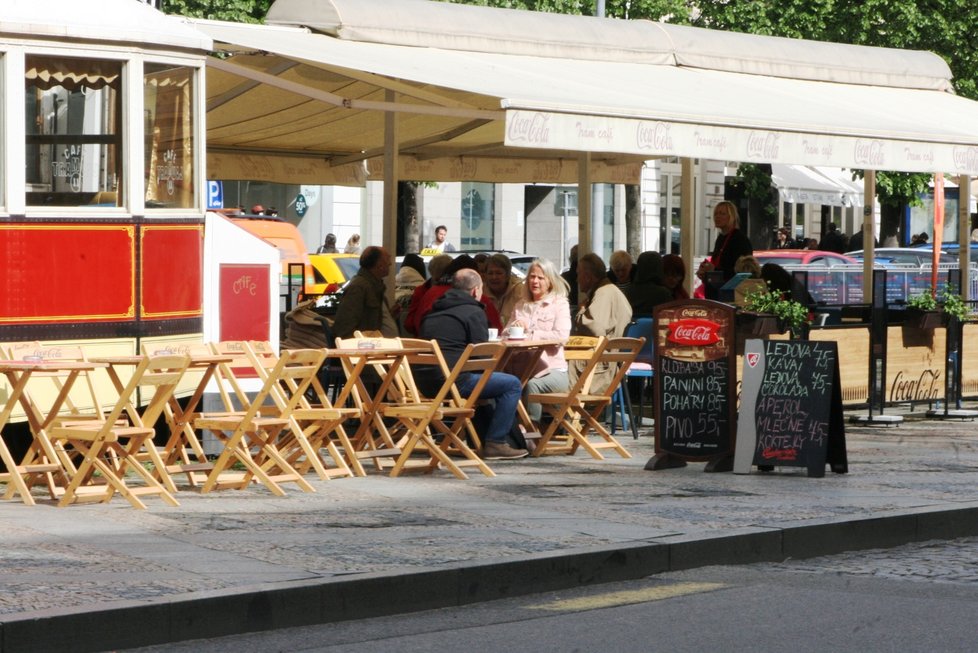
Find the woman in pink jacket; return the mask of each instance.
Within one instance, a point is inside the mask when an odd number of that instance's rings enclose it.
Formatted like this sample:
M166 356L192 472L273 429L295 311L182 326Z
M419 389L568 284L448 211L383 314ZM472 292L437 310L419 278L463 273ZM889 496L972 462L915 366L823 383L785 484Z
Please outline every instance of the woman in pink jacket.
M569 338L571 329L571 318L568 300L568 287L552 262L543 258L534 260L528 269L524 293L518 300L507 326L523 327L528 340L557 340L564 342ZM545 349L524 391L524 400L529 393L564 392L568 390L567 364L562 345L554 345ZM542 410L540 404L527 404L527 411L538 428ZM518 364L518 356L514 362Z

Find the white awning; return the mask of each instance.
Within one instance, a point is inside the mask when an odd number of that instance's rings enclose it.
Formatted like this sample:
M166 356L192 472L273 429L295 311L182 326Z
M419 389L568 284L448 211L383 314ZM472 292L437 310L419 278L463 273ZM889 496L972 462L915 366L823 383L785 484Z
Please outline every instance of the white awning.
M783 201L802 204L807 203L834 206L862 206L863 200L854 183L844 184L818 170L805 166L774 164L772 168L772 181L778 189Z
M278 0L269 12L268 20L311 26L329 33L317 33L299 26L261 26L193 21L232 57L210 61L208 81L208 144L215 157L303 156L328 170L379 157L383 151L383 110L399 111L401 179L428 179L426 168L436 166L460 180L557 181L549 173L575 170L580 152L587 152L622 181L636 180L641 160L663 156L891 170L978 174L978 103L951 94L948 67L934 54L727 33L655 23L545 14L415 0ZM477 160L496 162L483 167Z

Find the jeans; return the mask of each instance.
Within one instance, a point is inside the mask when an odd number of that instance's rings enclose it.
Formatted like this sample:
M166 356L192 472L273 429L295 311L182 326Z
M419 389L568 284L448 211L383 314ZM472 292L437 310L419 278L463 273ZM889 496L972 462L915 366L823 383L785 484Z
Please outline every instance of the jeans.
M505 443L508 435L513 426L522 389L518 378L509 374L498 372L493 372L481 392L480 399L494 399L495 407L487 431L483 437L484 441L499 444ZM456 386L463 397L468 397L480 380L481 374L466 373L458 378Z

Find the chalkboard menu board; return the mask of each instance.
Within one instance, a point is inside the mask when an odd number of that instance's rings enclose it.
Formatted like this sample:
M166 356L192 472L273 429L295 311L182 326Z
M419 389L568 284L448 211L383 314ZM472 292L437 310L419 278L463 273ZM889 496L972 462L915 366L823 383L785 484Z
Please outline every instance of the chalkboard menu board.
M847 471L844 423L842 412L837 346L836 342L824 342L789 340L748 340L745 346L741 404L737 428L737 447L734 468L735 473L748 473L752 464L766 470L778 466L806 467L809 476L824 477L826 464L839 474Z
M656 456L646 465L646 469L660 469L684 465L686 460L709 460L708 471L729 470L732 463L735 397L734 308L723 303L701 300L683 300L658 306L655 310L655 368L654 375L656 391L655 422Z

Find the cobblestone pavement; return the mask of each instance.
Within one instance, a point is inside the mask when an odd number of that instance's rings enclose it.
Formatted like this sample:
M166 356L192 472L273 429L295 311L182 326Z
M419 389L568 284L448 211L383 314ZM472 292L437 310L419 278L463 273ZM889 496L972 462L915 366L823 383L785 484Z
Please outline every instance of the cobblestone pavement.
M875 549L803 560L792 560L776 565L767 564L762 567L767 570L776 569L801 573L850 575L908 581L947 583L962 585L978 585L978 538L963 538L955 540L914 543L888 549Z
M766 474L704 474L702 463L651 473L642 469L655 450L650 432L636 442L626 435L621 440L634 456L626 460L613 456L598 462L580 451L576 456L493 462L497 477L458 481L443 472L395 479L373 474L365 478L313 482L316 493L305 494L291 488L283 499L258 488L201 495L183 490L176 509L151 501L148 511L134 511L120 498L106 504L55 509L49 502L30 508L16 501L0 502L0 614L111 605L117 602L194 597L198 592L231 589L245 591L265 584L417 569L489 559L518 559L534 553L655 541L820 519L847 519L901 510L929 509L978 501L978 423L911 419L898 427L847 426L850 474L808 479L803 469L785 468ZM964 545L935 544L936 549L922 548L922 562L912 565L913 573L946 573L950 583L976 575L967 568ZM927 566L927 552L939 551L942 564ZM860 570L858 553L846 562L847 569ZM803 560L785 564L796 571L806 571ZM890 573L903 573L895 562ZM953 562L949 567L942 562L945 555Z

